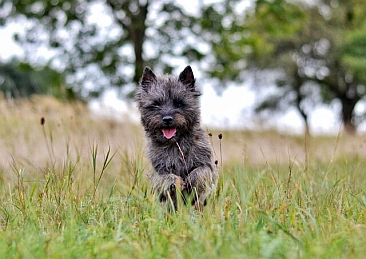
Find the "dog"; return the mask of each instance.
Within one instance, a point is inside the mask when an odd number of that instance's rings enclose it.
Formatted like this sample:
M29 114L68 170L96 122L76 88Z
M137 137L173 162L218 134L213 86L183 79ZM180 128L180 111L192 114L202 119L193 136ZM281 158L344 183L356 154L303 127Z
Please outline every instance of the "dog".
M144 129L147 141L147 154L151 162L153 169L149 176L152 186L153 192L157 193L160 201L166 204L170 204L177 210L178 195L182 195L184 202L188 201L187 197L191 197L191 204L198 208L203 208L208 197L214 193L218 180L218 171L213 156L212 148L208 136L200 126L200 107L199 100L200 92L197 88L191 67L187 66L177 77L170 75L156 75L149 67L145 68L135 93L135 100L141 115L141 123Z

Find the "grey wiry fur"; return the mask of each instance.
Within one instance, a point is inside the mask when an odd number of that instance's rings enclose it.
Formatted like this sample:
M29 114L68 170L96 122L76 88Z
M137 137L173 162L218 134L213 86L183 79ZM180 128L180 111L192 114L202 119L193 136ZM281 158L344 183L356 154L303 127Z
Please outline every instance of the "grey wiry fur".
M180 193L193 196L194 203L200 207L205 203L207 197L215 190L218 178L217 168L213 161L212 151L207 135L200 126L200 115L199 98L200 94L195 85L195 81L191 67L187 66L177 78L170 75L158 76L153 73L150 68L146 67L136 92L135 98L141 114L141 121L146 133L148 154L154 169L150 176L153 190L158 193L161 201L166 202L170 196L176 208L176 195ZM163 128L176 129L174 137L166 137L163 133Z

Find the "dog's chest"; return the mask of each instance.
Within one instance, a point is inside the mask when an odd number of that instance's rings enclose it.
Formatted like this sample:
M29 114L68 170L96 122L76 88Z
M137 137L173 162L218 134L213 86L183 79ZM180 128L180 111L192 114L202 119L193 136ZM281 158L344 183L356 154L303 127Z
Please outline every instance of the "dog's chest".
M194 161L192 160L192 156L190 150L182 150L176 147L177 148L173 148L165 149L161 150L159 153L151 154L152 162L154 169L160 174L174 174L184 178L194 169Z

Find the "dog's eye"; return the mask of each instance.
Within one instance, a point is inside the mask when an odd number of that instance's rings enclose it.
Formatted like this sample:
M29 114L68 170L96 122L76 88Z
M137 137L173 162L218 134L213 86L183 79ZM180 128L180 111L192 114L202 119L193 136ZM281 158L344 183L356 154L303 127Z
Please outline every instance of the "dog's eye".
M185 104L184 103L182 100L177 99L173 101L173 104L175 108L183 108Z
M149 106L149 108L156 109L154 108L159 108L161 105L162 104L158 101L156 101L152 102Z

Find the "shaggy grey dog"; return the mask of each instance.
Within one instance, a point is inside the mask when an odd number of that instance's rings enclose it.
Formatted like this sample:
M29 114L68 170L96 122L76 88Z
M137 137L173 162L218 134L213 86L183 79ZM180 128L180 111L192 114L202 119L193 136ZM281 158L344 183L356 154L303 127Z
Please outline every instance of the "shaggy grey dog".
M206 198L215 191L218 179L217 167L214 162L210 143L207 135L200 125L200 110L199 99L200 93L195 85L195 79L191 67L187 66L178 77L168 75L158 76L154 74L150 68L146 67L136 91L135 97L141 116L141 122L146 133L148 154L154 169L149 176L153 189L159 196L161 202L168 204L173 204L177 210L177 196L182 195L184 202L191 200L193 205L200 209L206 202Z

